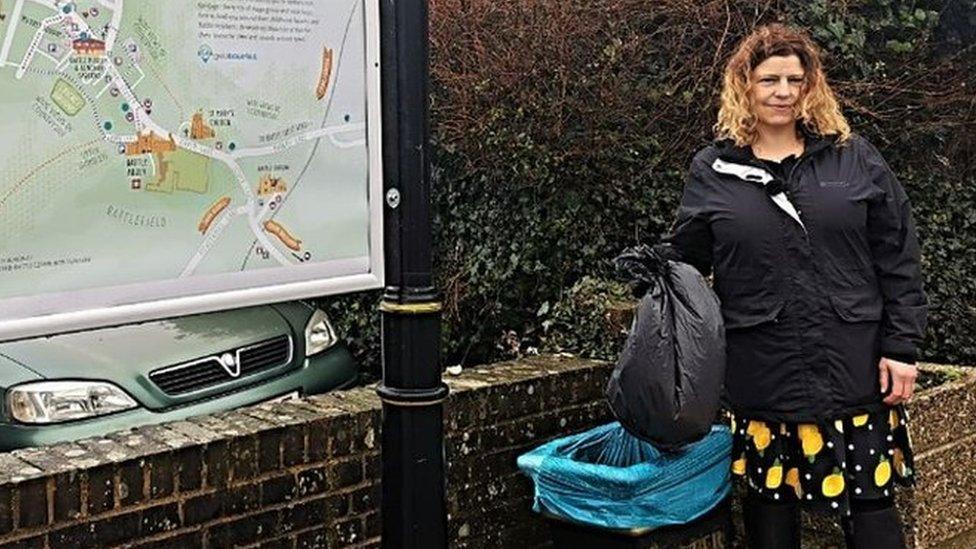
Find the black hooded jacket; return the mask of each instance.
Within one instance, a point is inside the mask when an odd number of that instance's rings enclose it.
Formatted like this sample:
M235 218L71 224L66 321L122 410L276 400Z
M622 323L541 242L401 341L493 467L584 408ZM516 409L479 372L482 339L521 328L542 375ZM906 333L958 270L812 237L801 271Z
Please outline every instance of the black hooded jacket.
M694 156L673 231L665 239L681 259L695 266L705 277L714 272L714 288L721 302L727 345L726 404L740 416L777 421L818 421L882 408L878 364L882 356L913 364L926 325L927 305L919 267L919 247L907 195L879 152L865 139L854 134L846 143L805 132L805 149L801 156L777 166L756 158L749 147L737 147L729 140L717 141Z

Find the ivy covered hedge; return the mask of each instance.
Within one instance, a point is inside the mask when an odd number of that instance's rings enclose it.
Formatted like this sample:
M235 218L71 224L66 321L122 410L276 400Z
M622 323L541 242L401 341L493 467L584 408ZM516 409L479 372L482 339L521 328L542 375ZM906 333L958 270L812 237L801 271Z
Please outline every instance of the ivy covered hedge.
M593 325L601 307L620 298L621 287L611 284L611 258L625 246L652 239L671 226L690 157L710 140L722 68L734 45L757 25L777 21L805 27L824 50L828 76L854 129L875 143L899 176L912 202L923 249L925 284L931 300L930 327L922 350L926 361L976 364L976 17L976 0L718 0L708 2L673 0L431 0L431 28L436 276L444 301L444 364L479 363L545 348L574 350L602 356L612 354L614 335L608 341ZM328 306L366 368L376 371L379 360L377 293L334 299Z

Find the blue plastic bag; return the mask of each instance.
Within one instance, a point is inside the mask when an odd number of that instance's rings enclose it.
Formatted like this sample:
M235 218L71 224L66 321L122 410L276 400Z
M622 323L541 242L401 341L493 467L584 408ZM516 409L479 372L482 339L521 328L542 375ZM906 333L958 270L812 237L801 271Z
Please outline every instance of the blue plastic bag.
M535 512L545 511L571 521L612 529L656 528L662 526L688 523L706 513L727 497L731 489L730 467L731 435L727 426L715 425L704 438L675 452L665 453L626 432L618 421L585 432L552 441L520 456L517 462L520 469L535 482L534 508Z

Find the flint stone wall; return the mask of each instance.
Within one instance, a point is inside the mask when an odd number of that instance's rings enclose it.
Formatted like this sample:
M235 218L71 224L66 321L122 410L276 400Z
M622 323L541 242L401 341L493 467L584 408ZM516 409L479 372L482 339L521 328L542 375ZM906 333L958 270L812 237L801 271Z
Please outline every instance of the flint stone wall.
M289 402L258 406L64 444L0 454L0 546L41 548L115 546L146 548L177 547L380 547L381 405L372 388L361 388ZM612 366L605 362L558 356L540 356L473 369L447 379L452 391L445 407L448 528L452 548L546 546L548 527L531 511L532 485L515 467L516 456L539 444L610 420L602 392ZM965 369L956 381L919 393L911 407L919 477L914 493L903 491L900 500L912 546L927 546L962 536L976 527L976 372ZM814 538L828 544L837 537L831 524L807 523ZM713 536L693 544L698 547L715 547Z

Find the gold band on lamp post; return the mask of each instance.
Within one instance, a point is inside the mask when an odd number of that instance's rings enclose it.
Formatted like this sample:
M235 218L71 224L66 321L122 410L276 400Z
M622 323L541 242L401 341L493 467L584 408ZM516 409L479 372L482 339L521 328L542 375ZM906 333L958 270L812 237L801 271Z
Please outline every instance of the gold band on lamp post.
M442 302L399 303L388 301L382 301L379 306L379 310L383 312L398 314L427 314L440 312L442 309Z

